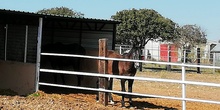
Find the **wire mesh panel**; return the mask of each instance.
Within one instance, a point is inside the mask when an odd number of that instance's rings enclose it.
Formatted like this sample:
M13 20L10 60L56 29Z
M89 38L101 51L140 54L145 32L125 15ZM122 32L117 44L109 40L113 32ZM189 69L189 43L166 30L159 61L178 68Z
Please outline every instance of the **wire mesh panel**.
M38 32L37 34L38 30L38 27L36 26L28 26L28 33L27 48L27 62L31 63L35 63L36 62L37 48L37 36Z
M0 24L0 59L3 60L4 59L5 47L5 25L4 24Z
M14 61L18 61L23 62L24 56L25 40L25 25L8 25L8 29L7 50L7 60Z

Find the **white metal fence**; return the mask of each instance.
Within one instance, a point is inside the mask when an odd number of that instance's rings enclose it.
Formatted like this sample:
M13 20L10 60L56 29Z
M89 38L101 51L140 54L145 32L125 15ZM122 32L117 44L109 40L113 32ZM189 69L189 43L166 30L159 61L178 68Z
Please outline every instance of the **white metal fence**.
M162 56L160 56L160 52L168 52L168 50L162 50L161 50L159 45L156 47L150 47L146 48L146 47L142 49L142 55L145 56L145 59L150 60L160 61ZM214 53L209 52L211 51L205 50L202 48L200 48L200 54L201 58L200 59L204 61L204 60L207 62L200 62L206 64L211 63L212 65L212 62L209 62L213 60ZM198 59L197 56L197 51L196 49L198 48L194 48L190 50L189 49L185 49L185 50L188 55L189 53L188 58L192 60L192 62ZM116 51L117 51L121 54L122 54L128 50L132 49L131 48L131 46L127 45L118 45L115 47ZM169 50L172 53L177 53L176 59L177 58L180 63L181 59L182 57L183 59L183 52L184 50L177 48L177 50ZM148 55L148 51L150 55L150 59L147 59Z
M182 62L185 60L186 62L184 63L195 64L203 65L216 66L220 66L220 53L213 53L209 50L203 48L205 47L201 47L200 50L200 52L197 51L197 48L194 48L190 50L189 49L181 50L182 49L174 50L164 50L160 49L160 45L157 45L153 47L146 47L142 49L142 59L145 60L158 61L162 61L167 60L164 62L169 62L169 57L168 55L169 51L171 54L176 54L176 56L170 56L171 61L170 62ZM115 49L121 54L122 54L127 51L131 49L131 46L129 45L116 45ZM167 56L161 56L161 53L167 53ZM186 52L187 56L184 56L184 51ZM214 68L212 72L215 73L215 69ZM171 59L174 59L178 61L174 61ZM198 54L200 54L200 57L198 57ZM148 68L152 68L150 67L148 66ZM161 68L163 67L162 65ZM191 67L190 69L192 69Z
M102 60L109 60L128 61L137 62L148 63L159 64L168 65L172 65L181 66L182 68L182 76L181 80L162 79L158 78L135 77L126 76L122 76L105 74L94 73L84 72L78 72L61 70L45 69L41 68L40 71L41 72L47 72L55 74L59 73L60 74L82 75L86 76L101 77L110 78L129 79L140 80L144 81L148 81L172 83L177 83L182 85L182 96L180 97L169 96L155 95L149 94L135 93L124 92L112 90L108 90L99 88L81 87L77 86L73 86L57 84L48 83L42 82L38 82L39 85L44 85L58 87L70 88L95 91L103 92L107 92L123 94L131 95L148 97L163 98L168 99L181 100L182 102L182 109L185 110L186 108L186 101L201 102L205 103L220 104L220 101L208 100L197 99L189 98L186 97L186 85L192 85L209 86L216 87L220 88L220 84L214 83L199 82L193 81L188 81L185 79L186 75L185 70L186 72L186 66L189 67L211 68L220 69L220 67L214 66L199 65L189 64L180 63L164 62L152 61L138 60L124 59L110 58L93 56L81 55L62 54L50 53L41 53L41 55L57 56L68 57L78 57L91 59Z

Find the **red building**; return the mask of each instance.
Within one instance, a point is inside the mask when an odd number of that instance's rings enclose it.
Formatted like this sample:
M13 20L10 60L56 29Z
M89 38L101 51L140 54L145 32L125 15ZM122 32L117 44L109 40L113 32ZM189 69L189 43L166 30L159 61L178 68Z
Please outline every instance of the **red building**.
M160 60L163 61L168 61L169 56L168 58L169 53L168 55L169 51L170 53L171 62L177 62L178 60L178 49L174 44L164 44L160 44ZM170 49L169 46L169 45L170 45Z

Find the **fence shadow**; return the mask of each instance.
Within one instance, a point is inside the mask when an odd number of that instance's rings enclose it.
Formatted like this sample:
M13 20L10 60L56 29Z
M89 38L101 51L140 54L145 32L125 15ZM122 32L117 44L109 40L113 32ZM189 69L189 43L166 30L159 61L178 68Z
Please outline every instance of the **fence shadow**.
M166 71L167 69L166 68L156 67L143 67L143 70L149 70L157 72L158 71ZM181 73L182 71L182 69L180 68L171 68L171 72L177 72ZM186 72L197 72L197 70L189 69L187 69ZM201 72L202 72L202 71L201 70Z

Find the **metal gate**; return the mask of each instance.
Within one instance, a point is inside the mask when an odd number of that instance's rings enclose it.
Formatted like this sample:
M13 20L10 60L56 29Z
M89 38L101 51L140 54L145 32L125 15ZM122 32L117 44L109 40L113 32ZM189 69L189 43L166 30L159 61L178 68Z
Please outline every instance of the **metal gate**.
M181 100L182 102L182 109L185 110L186 108L186 101L201 102L205 103L220 104L220 101L207 100L188 98L186 96L186 85L196 85L205 86L220 87L220 84L212 83L201 82L191 81L186 81L185 76L186 78L186 74L185 71L186 67L194 67L209 68L213 68L220 69L220 67L213 66L199 65L194 65L181 63L163 62L148 61L138 60L124 59L110 58L94 56L80 55L63 54L51 53L41 53L41 55L59 56L66 57L77 57L94 59L101 60L108 60L127 61L135 62L148 63L159 64L170 65L181 66L182 68L182 76L181 80L175 80L156 78L137 77L123 76L113 75L105 74L81 72L67 71L62 70L44 69L39 69L40 72L49 72L55 74L59 73L63 74L80 75L88 76L101 77L110 78L129 79L140 80L145 81L149 81L169 83L174 83L181 84L182 88L182 95L181 97L169 96L156 95L139 93L133 93L117 91L113 90L109 90L101 88L92 88L86 87L72 86L66 85L56 84L41 82L38 81L37 85L42 85L58 87L70 88L95 91L103 92L107 92L123 94L131 95L148 97L161 98L177 100Z

